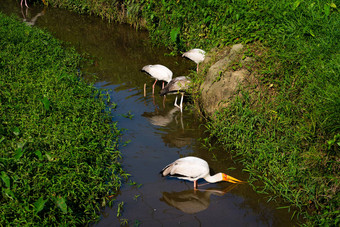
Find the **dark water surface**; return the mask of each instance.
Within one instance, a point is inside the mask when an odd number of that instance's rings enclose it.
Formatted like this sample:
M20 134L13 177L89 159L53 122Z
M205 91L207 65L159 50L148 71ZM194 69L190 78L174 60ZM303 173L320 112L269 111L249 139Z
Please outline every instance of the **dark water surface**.
M59 39L69 43L81 53L87 53L94 58L94 63L82 70L87 78L97 77L96 87L111 89L111 97L113 102L117 104L117 108L114 113L114 120L119 122L119 127L127 129L124 133L123 140L132 140L126 147L121 147L124 169L131 174L130 180L136 182L140 187L125 183L116 199L113 207L103 209L101 221L94 226L118 226L122 223L128 222L129 226L196 226L291 226L296 225L296 221L290 221L292 213L288 213L286 209L275 209L283 204L267 203L267 197L255 193L248 184L234 185L225 182L203 186L206 191L193 192L193 182L164 178L160 176L159 171L169 163L181 157L192 155L200 157L208 161L211 168L216 172L225 172L239 179L245 180L249 177L242 171L242 167L233 161L228 153L217 147L213 151L203 148L199 139L205 137L203 128L196 113L190 108L184 109L183 115L173 106L174 96L168 96L163 106L163 99L157 95L160 89L161 83L156 84L156 97L152 97L151 91L154 80L140 71L143 66L149 64L163 64L172 70L175 77L189 74L190 70L195 70L195 64L178 56L174 57L166 54L170 52L164 48L154 47L149 41L147 32L136 31L128 25L109 24L96 17L80 15L51 7L45 8L31 5L27 12L20 9L20 1L0 0L0 10L8 15L13 14L20 19L26 17L25 21L47 30ZM123 210L120 217L116 217L118 204L123 201ZM143 95L143 84L147 83L147 97ZM125 117L129 112L133 115L132 119ZM184 108L189 100L186 96Z

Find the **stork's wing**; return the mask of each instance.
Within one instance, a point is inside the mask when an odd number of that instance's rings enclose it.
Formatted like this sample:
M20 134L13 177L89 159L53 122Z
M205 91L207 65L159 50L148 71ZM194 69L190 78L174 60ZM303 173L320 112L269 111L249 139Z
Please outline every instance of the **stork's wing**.
M172 176L176 176L180 178L191 180L195 180L206 176L209 172L209 168L206 164L205 162L200 162L199 160L184 158L183 159L179 159L165 167L162 171L162 175L165 176L169 175Z

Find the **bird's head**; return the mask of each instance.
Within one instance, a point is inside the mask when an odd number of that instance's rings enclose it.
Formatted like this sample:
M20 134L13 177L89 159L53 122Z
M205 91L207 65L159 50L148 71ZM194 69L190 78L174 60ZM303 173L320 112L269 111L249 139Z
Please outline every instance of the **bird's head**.
M152 68L152 65L148 65L144 66L141 70L143 72L149 72L150 68Z

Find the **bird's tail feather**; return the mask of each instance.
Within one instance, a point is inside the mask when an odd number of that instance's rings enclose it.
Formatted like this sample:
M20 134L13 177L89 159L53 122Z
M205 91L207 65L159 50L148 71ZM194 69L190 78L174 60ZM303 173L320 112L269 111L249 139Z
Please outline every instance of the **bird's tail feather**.
M168 165L164 168L162 169L164 170L160 171L160 174L162 174L162 176L166 176L170 174L173 163L172 163Z

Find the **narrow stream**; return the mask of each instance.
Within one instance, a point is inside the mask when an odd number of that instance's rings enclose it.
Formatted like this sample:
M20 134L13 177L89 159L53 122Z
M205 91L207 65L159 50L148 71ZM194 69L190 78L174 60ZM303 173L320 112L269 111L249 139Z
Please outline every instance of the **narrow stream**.
M248 184L234 185L227 183L220 183L203 186L207 191L193 191L193 182L184 181L175 179L162 178L159 173L162 168L176 159L190 155L197 156L207 160L211 168L216 172L225 172L241 180L245 180L249 177L242 171L242 167L234 162L229 154L217 146L210 151L202 146L201 138L205 138L204 131L196 113L187 105L188 97L185 98L183 115L173 104L175 96L167 96L163 104L163 98L158 95L161 83L157 84L154 98L151 93L154 80L140 71L143 66L149 64L163 64L172 70L175 77L189 74L190 70L195 70L195 64L179 56L168 56L168 49L153 46L149 40L147 32L136 31L128 25L110 24L96 17L82 15L50 7L44 9L43 6L32 6L27 10L20 10L20 1L6 0L0 0L0 10L9 15L13 14L31 24L47 30L57 38L68 43L73 46L81 53L87 53L94 58L93 64L82 70L85 78L90 79L97 78L95 86L99 88L111 89L110 94L113 102L118 105L114 113L114 120L119 122L119 127L126 129L123 136L123 141L132 141L127 145L121 148L124 170L131 174L130 181L138 184L125 183L116 199L114 206L103 209L101 221L93 226L118 226L127 222L129 226L286 226L298 225L296 221L290 219L292 213L284 209L276 209L278 205L272 202L267 203L268 197L256 193ZM120 217L116 216L118 204L124 202ZM147 86L147 94L145 98L143 88L145 82Z

